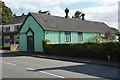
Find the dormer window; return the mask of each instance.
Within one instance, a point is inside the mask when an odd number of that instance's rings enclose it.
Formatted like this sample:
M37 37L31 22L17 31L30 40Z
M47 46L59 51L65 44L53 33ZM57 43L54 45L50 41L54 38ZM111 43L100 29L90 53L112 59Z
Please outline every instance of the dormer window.
M20 27L20 25L15 25L15 31L19 31Z

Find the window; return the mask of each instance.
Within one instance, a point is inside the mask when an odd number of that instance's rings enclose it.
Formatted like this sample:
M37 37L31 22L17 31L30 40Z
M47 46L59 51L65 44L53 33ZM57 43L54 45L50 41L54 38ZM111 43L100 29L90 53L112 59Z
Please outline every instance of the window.
M15 25L15 31L19 31L20 27L20 25Z
M82 42L83 40L83 33L82 32L78 32L78 42Z
M3 28L3 32L10 32L10 26L5 27Z
M10 32L10 27L6 27L6 32Z
M10 39L4 39L4 43L10 43Z
M71 42L71 32L65 32L65 41L67 42Z

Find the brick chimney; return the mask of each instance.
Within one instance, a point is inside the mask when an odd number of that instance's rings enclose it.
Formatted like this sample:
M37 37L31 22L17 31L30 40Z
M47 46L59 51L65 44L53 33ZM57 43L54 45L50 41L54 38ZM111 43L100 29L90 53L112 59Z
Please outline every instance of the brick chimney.
M45 15L50 15L52 14L48 11L43 11L43 13L40 9L38 12L38 13L47 14Z
M22 16L24 16L24 13L22 13Z
M41 13L42 11L40 9L38 13Z

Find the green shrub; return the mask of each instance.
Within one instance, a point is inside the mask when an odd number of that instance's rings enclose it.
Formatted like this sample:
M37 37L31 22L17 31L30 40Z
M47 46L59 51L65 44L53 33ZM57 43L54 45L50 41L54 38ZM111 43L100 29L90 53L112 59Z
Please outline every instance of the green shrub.
M14 40L16 41L16 44L19 44L19 39Z
M112 61L113 60L117 60L118 59L118 55L120 55L120 43L116 42L106 42L102 43L92 42L88 42L84 43L71 43L67 44L69 43L65 44L50 44L44 43L44 47L42 48L44 48L44 52L47 54L54 54L59 55L70 56L81 57L96 58L103 59L107 59L107 56L111 56Z
M3 46L2 49L5 50L10 50L10 46Z

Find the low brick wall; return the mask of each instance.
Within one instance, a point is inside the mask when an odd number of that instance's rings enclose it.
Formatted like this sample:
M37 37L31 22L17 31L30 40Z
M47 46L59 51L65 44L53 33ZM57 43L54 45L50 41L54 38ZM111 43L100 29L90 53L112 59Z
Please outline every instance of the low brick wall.
M19 50L19 44L11 44L10 47L11 52L12 51Z

